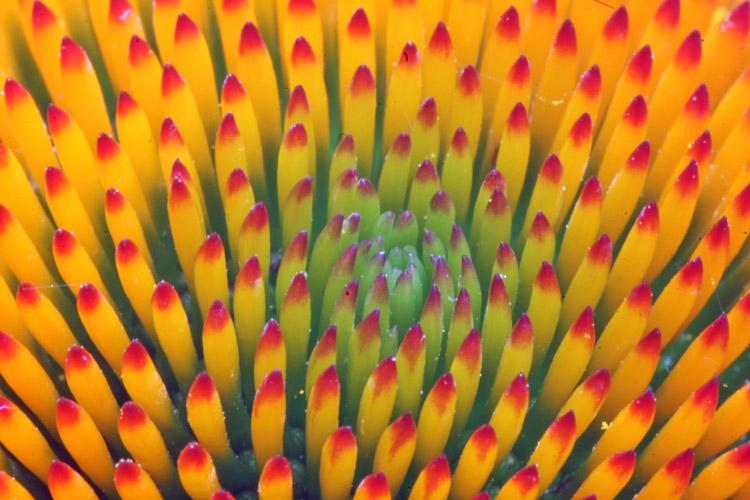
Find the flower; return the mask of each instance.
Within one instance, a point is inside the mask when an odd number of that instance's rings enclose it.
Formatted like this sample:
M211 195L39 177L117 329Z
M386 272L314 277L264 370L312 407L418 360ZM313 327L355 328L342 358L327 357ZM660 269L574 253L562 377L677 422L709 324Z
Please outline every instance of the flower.
M750 242L750 76L749 59L750 3L644 2L618 6L602 2L536 0L511 6L495 0L285 1L214 0L83 1L21 0L0 5L0 71L5 81L0 107L0 424L0 498L271 499L439 500L564 498L717 499L750 495L750 386L748 380Z

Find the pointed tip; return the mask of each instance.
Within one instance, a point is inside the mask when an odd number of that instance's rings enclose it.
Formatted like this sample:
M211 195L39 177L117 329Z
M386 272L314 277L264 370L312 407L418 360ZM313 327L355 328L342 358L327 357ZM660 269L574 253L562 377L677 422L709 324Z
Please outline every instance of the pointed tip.
M644 206L636 220L635 225L639 230L649 232L655 235L658 235L660 224L659 213L657 203L652 199L646 206Z
M712 415L718 401L719 389L719 384L718 377L714 377L695 391L688 402L690 402L696 407L710 410Z
M695 29L688 34L683 41L674 57L674 63L685 71L700 64L702 52L702 40L701 35L698 29Z
M171 143L175 143L182 146L184 142L178 129L171 117L167 116L162 123L160 130L160 144L165 145Z
M725 350L729 339L729 325L726 312L721 312L723 313L707 327L699 337L702 341L703 349L709 349L716 344L723 351Z
M28 102L31 98L31 97L27 90L19 83L9 78L7 78L4 85L4 90L6 105L11 109L25 101Z
M600 67L596 64L595 64L587 70L581 77L578 86L581 92L590 99L596 99L600 94L602 81Z
M160 281L156 286L152 295L152 305L156 306L163 311L167 310L179 304L179 297L173 286L168 281Z
M138 339L132 341L124 351L122 361L122 371L128 370L139 371L145 368L151 360L147 351Z
M688 145L688 154L700 164L706 164L710 159L712 151L712 140L710 130L706 130Z
M597 371L584 381L583 386L583 390L590 394L597 401L602 401L606 396L610 387L611 378L609 372L606 368Z
M430 160L427 159L420 163L415 174L414 182L420 184L429 182L432 183L439 180L439 175L436 168Z
M654 22L660 25L664 29L673 29L677 27L680 19L680 0L664 0L657 10L654 16Z
M748 185L732 200L732 204L734 208L738 215L743 216L747 215L748 212L750 212L750 185Z
M8 208L3 205L0 205L0 235L4 232L9 225L18 224L15 218Z
M97 158L101 161L108 161L119 155L120 151L120 145L109 135L104 133L100 133L97 138L97 152L96 150Z
M205 319L203 331L204 335L222 331L231 322L231 318L226 307L220 299L216 299L211 305Z
M430 392L438 401L445 401L455 396L456 392L456 385L452 374L449 372L441 376L434 384Z
M302 16L311 14L316 12L316 6L314 0L289 0L287 7L287 12L292 16Z
M284 376L279 368L267 374L260 383L256 392L253 408L255 410L262 408L265 403L269 403L284 398L285 392L285 387Z
M260 51L265 49L266 47L265 43L259 31L253 22L249 21L243 26L240 36L239 54L242 55L252 51Z
M117 116L123 117L128 115L132 112L140 108L137 103L129 93L122 91L119 96L116 107L116 112Z
M556 12L556 0L534 0L532 4L532 12L537 15L546 16L555 16Z
M556 184L560 183L562 180L564 169L557 155L553 153L546 158L539 172L539 178L551 183Z
M508 342L514 347L519 348L530 346L533 342L533 330L531 322L526 313L522 313L511 331Z
M451 141L450 145L452 152L459 156L463 156L467 152L470 145L468 137L464 129L460 125L455 132Z
M372 34L372 32L369 20L363 7L359 7L353 14L347 25L347 34L353 38L361 38L368 39Z
M141 428L148 422L148 417L143 409L135 403L131 401L128 401L121 407L118 418L118 428L133 431Z
M530 63L523 53L514 63L511 67L508 73L508 82L516 87L522 87L530 81L531 73Z
M47 110L47 120L50 133L54 137L69 127L72 123L72 119L69 114L62 109L50 103Z
M190 388L187 398L188 398L188 405L191 401L200 402L210 401L216 394L216 385L213 378L205 371L198 374Z
M750 4L748 1L744 1L728 13L721 26L723 31L732 33L743 42L746 42L748 32L750 25Z
M405 46L402 51L401 55L398 62L398 67L418 67L419 63L419 54L416 46L413 42L409 41Z
M426 129L433 127L436 124L438 115L437 112L437 107L434 98L428 97L421 104L417 114L417 121Z
M81 423L82 418L81 413L81 408L72 400L62 397L57 400L56 407L56 421L58 428L69 428Z
M321 337L316 347L318 356L324 357L328 355L336 352L336 347L337 327L338 326L334 325L329 326Z
M649 45L645 45L634 54L627 66L626 70L630 78L635 81L645 84L649 81L651 75L653 63L653 56Z
M529 121L526 109L522 103L518 101L509 114L507 121L507 130L516 134L526 134L529 130Z
M534 286L540 289L541 291L549 293L558 293L560 292L558 281L556 277L554 269L547 261L543 262L534 282Z
M19 284L17 291L16 297L17 303L22 303L28 305L32 305L42 298L42 295L36 287L30 283L23 282Z
M49 197L54 198L62 192L70 187L69 183L62 170L54 167L47 167L45 170L45 189Z
M232 74L228 74L224 80L221 91L221 99L229 104L241 101L247 97L247 93L245 88L239 78Z
M520 37L521 31L519 15L515 7L511 5L500 17L495 27L495 32L498 37L509 40L515 40Z
M664 465L663 470L668 476L673 477L675 483L687 485L692 475L695 460L695 456L692 446L677 455ZM682 491L682 487L679 491Z
M577 40L574 26L570 19L566 19L561 26L553 43L552 50L563 56L574 57L577 52Z
M224 256L224 246L221 237L216 233L211 233L201 245L198 250L196 257L204 260L211 261L219 259Z
M122 194L117 189L113 188L109 188L104 198L104 207L107 212L111 214L115 214L127 206L128 202Z
M302 302L308 303L310 299L309 289L306 277L304 271L295 275L291 280L284 299L284 304Z
M500 274L496 273L493 277L491 282L488 299L488 304L492 307L509 308L509 299L504 282Z
M380 336L380 309L378 307L372 311L355 327L355 331L360 335L363 340L363 344L366 345L377 336Z
M375 90L375 80L371 70L370 70L368 66L363 64L356 69L349 86L350 92L353 96L359 96L365 94L373 94Z
M4 397L0 396L0 419L4 420L12 418L15 411L15 407L11 401Z
M137 35L135 33L130 40L128 51L128 61L131 66L140 66L152 57L153 52L149 44Z
M461 360L469 369L476 370L480 368L482 356L481 338L476 329L472 329L469 334L465 337L456 354L455 360Z
M633 128L640 129L646 125L648 117L648 109L645 100L642 95L638 94L629 104L622 116L622 120L627 123Z
M308 142L308 135L303 124L301 123L295 123L286 133L283 140L282 147L289 149L301 147L305 147Z
M503 400L512 405L516 412L519 414L526 411L528 406L530 386L526 377L523 372L519 372L517 376L513 379L505 390L503 397Z
M77 371L81 371L85 370L94 363L94 361L90 353L82 346L75 344L69 348L66 355L65 366L66 373L70 370Z
M508 265L515 265L517 261L515 254L511 246L504 241L500 243L496 256L496 263L500 269L504 269Z
M428 51L431 53L438 54L444 57L449 57L453 50L453 46L451 38L446 25L440 20L432 34L428 44Z
M385 387L395 387L397 377L396 358L393 356L389 356L377 365L373 371L371 376L375 383L376 387L384 388Z
M55 231L53 238L53 250L56 255L61 256L70 254L76 247L78 243L73 233L67 231L63 229L59 229Z
M554 232L548 220L542 211L538 211L533 221L528 235L529 239L533 239L539 241L543 241L550 237L554 237Z
M291 481L292 475L292 470L288 461L283 455L278 455L269 459L264 466L261 476L261 484L266 484L270 485L278 481ZM219 500L212 497L211 500Z
M20 348L19 344L13 337L9 335L4 332L0 331L0 356L3 360L7 360L11 359L16 356Z
M652 291L648 281L643 281L631 290L626 299L628 306L636 310L645 312L649 311L652 304Z
M410 136L406 132L402 132L397 136L392 145L390 150L390 154L403 158L405 158L409 156L411 152L411 148L412 144Z
M287 199L287 203L301 203L312 195L313 183L313 178L309 176L304 178L297 182L290 193ZM356 180L356 178L352 180Z
M340 396L340 383L335 364L332 364L321 373L316 380L311 395L310 407L313 412L317 412L322 408L323 404L329 401L337 401ZM335 337L333 340L335 344Z
M233 113L231 111L225 115L220 124L217 136L217 142L223 145L231 144L233 142L240 139L240 132Z
M133 12L131 4L126 0L111 0L109 4L109 19L110 23L124 24Z
M334 156L349 155L354 155L356 150L354 140L352 135L346 133L342 138L337 147L334 153Z
M39 0L35 0L32 7L31 16L32 26L35 32L47 29L50 25L57 24L58 20L55 14L46 4Z
M481 86L478 74L473 65L468 65L461 70L457 85L457 89L462 96L466 97L473 96L475 97L481 95Z
M80 71L87 67L89 62L88 57L83 49L77 44L66 36L63 36L61 44L60 57L60 63L62 71L69 70L78 70Z
M545 434L548 434L549 438L559 443L561 447L565 447L575 438L576 430L576 419L573 410L571 410L559 417L551 424Z
M178 469L185 471L200 471L207 467L211 462L211 458L207 451L197 442L194 441L187 444L180 453L177 460Z
M142 475L142 468L136 463L129 459L122 459L116 464L114 478L115 484L123 486L127 484L130 485L137 485L141 479Z
M538 487L539 476L536 464L532 464L519 470L511 479L518 487L519 493L526 493Z
M643 170L648 168L650 160L651 152L650 145L647 139L634 148L626 163L626 168L634 170Z
M117 263L122 265L126 265L132 261L132 260L140 255L140 252L135 243L128 239L122 239L118 244L116 248L115 255Z
M175 45L178 45L192 42L200 37L200 30L196 23L187 15L183 12L178 15L174 33L174 41Z
M588 112L586 112L575 121L569 133L569 136L573 144L577 147L586 146L592 138L592 123L591 118Z
M616 453L607 459L607 463L614 476L619 479L625 479L629 478L636 464L636 452L631 448L630 450L622 451Z
M171 63L167 62L164 66L162 74L161 85L161 92L162 96L168 96L177 91L187 86L186 83L182 76L174 67Z
M709 94L705 83L701 83L688 100L683 109L684 113L692 115L697 118L703 117L709 114L710 112Z
M69 465L57 460L53 460L49 468L48 473L47 482L50 489L54 490L58 488L65 488L67 484L75 480L75 472Z
M342 426L337 429L329 436L327 440L332 446L332 460L335 460L336 455L348 449L356 450L357 446L356 439L351 427L347 426Z
M570 328L571 334L576 337L585 339L592 344L595 340L594 321L594 317L592 309L590 305L588 305L579 316Z
M726 216L721 217L705 236L705 240L710 249L720 249L728 247L730 234L728 220Z
M697 257L690 261L683 266L679 272L678 278L685 288L696 290L701 286L703 278L703 265L701 257Z
M240 168L235 168L230 174L227 180L226 193L227 191L227 198L239 193L243 193L251 189L250 184L244 171Z
M287 104L286 116L291 117L298 111L306 114L310 112L310 109L306 93L304 89L301 85L296 85L290 94Z
M627 38L629 27L629 20L626 7L623 5L616 9L608 19L604 27L603 32L604 37L608 40L623 39Z
M627 408L629 414L645 423L649 426L652 421L655 413L656 403L656 399L652 390L649 389L629 404Z
M314 64L316 61L316 57L308 41L302 36L298 36L295 40L292 47L290 59L290 63L294 67L305 64Z

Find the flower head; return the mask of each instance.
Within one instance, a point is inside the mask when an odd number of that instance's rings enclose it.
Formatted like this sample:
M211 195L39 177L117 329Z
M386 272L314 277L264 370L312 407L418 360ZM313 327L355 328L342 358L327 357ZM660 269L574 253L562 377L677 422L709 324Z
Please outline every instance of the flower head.
M748 347L750 243L750 70L748 66L750 3L712 5L668 0L652 4L541 0L509 6L477 0L279 1L96 0L84 3L18 0L0 7L0 210L0 498L113 498L274 499L437 500L565 498L726 498L750 493Z

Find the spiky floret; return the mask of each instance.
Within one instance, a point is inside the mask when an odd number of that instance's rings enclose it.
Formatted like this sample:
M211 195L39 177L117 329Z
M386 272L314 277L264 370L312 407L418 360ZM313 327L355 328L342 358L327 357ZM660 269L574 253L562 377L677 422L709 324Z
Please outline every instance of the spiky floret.
M747 67L750 4L665 1L658 5L634 2L609 11L602 5L541 0L509 6L475 0L275 1L101 0L82 10L53 0L36 0L0 7L0 74L5 80L0 108L0 438L0 498L190 498L487 500L550 498L724 498L750 495L748 349L750 246L750 71Z

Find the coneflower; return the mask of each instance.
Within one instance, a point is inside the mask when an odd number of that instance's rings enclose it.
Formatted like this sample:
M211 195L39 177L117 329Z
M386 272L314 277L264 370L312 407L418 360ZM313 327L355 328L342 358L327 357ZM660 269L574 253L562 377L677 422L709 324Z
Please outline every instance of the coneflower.
M750 498L750 363L746 352L750 339L750 3L683 0L608 2L545 0L285 0L6 0L0 11L0 259L0 499L286 499L361 500L701 499Z

